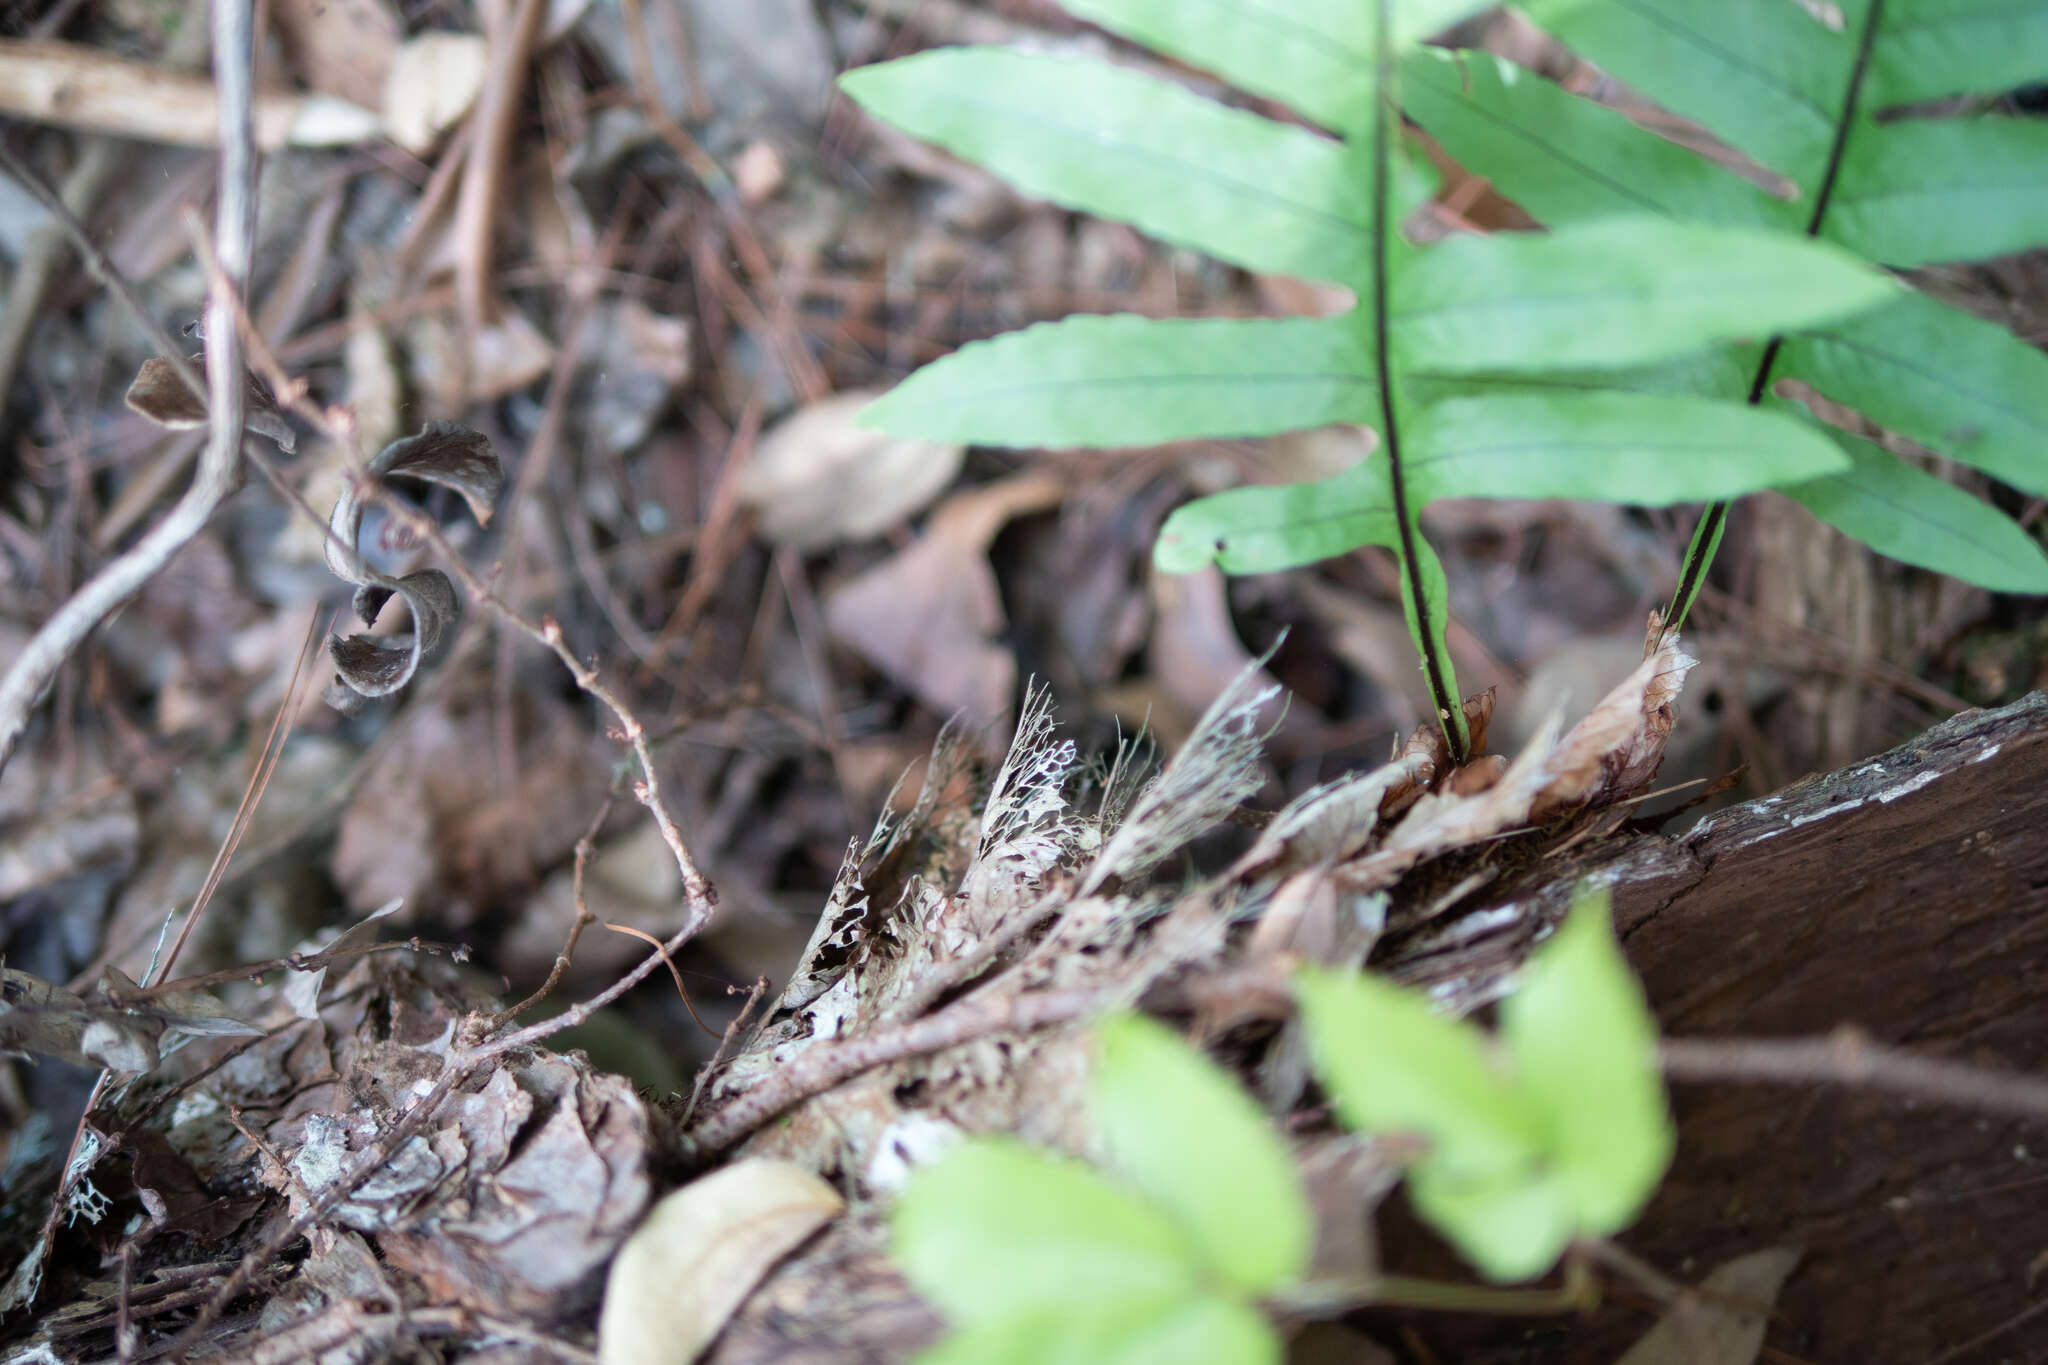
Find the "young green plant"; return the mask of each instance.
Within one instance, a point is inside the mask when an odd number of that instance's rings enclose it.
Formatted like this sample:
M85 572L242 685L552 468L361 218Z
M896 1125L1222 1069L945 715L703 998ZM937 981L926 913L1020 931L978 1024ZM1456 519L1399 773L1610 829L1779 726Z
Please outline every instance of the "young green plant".
M1599 216L1545 233L1466 238L1418 249L1399 229L1432 188L1401 142L1398 78L1419 39L1481 6L1444 0L1279 0L1253 8L1166 0L1069 0L1078 15L1297 110L1315 129L1231 109L1166 80L1102 62L991 48L948 48L848 73L841 85L872 113L1002 174L1027 192L1123 222L1249 270L1328 281L1348 288L1357 306L1327 318L1164 320L1078 316L970 346L920 371L869 409L866 421L906 434L1000 445L1115 447L1203 437L1250 437L1341 422L1373 428L1379 447L1365 462L1323 483L1238 489L1180 508L1165 525L1154 558L1166 570L1270 571L1377 544L1396 555L1404 613L1454 757L1469 744L1447 648L1444 574L1418 522L1423 505L1441 496L1582 498L1651 505L1714 500L1851 470L1851 454L1797 417L1700 394L1683 376L1745 338L1828 324L1899 296L1891 278L1836 247L1771 225L1682 223L1648 209Z
M1328 1304L1329 1292L1304 1293L1315 1226L1287 1148L1237 1083L1160 1024L1128 1013L1101 1024L1090 1100L1108 1171L1005 1138L975 1138L912 1177L894 1212L894 1253L912 1282L956 1328L919 1365L1087 1365L1158 1360L1213 1365L1263 1365L1280 1360L1281 1344L1263 1309L1296 1298ZM1674 1137L1657 1065L1654 1022L1610 932L1605 896L1585 895L1528 965L1520 989L1503 1005L1499 1041L1433 1012L1424 996L1363 975L1306 970L1297 988L1317 1073L1346 1124L1363 1133L1421 1136L1428 1150L1406 1173L1417 1210L1491 1280L1525 1280L1549 1271L1571 1240L1612 1234L1633 1220L1670 1160ZM1399 1298L1396 1280L1351 1286L1356 1301Z

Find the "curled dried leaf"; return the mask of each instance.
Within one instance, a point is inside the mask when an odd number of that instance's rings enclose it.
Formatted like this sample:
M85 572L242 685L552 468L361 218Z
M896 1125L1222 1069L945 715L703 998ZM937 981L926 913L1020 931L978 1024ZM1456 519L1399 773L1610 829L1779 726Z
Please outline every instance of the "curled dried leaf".
M207 411L204 401L187 387L171 363L154 356L143 362L124 399L128 408L168 429L196 429L207 424ZM245 373L245 428L267 437L288 453L296 449L296 434L279 409L267 386L252 373Z
M445 573L429 569L395 578L375 571L355 553L365 509L362 488L353 483L336 499L324 555L331 571L356 587L353 609L366 626L372 625L392 596L402 597L412 616L412 630L385 636L364 634L328 637L327 647L337 666L337 682L328 690L327 703L346 714L358 711L367 699L395 694L406 686L423 662L434 656L459 621L461 602ZM460 494L481 523L487 523L503 480L501 465L488 438L473 429L453 422L434 422L416 435L391 442L369 463L369 477L407 477L451 489Z
M686 1365L707 1346L769 1268L844 1208L839 1194L808 1170L789 1162L756 1158L736 1163L667 1195L632 1235L610 1269L599 1329L598 1358L602 1365Z

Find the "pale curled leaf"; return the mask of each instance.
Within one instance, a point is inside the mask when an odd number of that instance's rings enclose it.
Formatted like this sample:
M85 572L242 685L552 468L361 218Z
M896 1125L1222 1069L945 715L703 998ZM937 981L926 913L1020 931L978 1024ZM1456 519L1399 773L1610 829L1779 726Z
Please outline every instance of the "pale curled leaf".
M200 397L192 393L169 362L153 356L142 363L124 398L129 409L170 430L195 429L207 425L207 409ZM277 406L269 391L252 373L245 378L245 429L267 437L288 454L296 449L296 434Z
M701 1178L663 1198L630 1237L609 1270L599 1328L599 1365L686 1365L707 1346L772 1265L844 1209L842 1198L813 1173L790 1162L749 1158Z
M1796 1248L1772 1247L1735 1258L1716 1267L1700 1284L1701 1295L1687 1294L1618 1360L1615 1365L1752 1365L1762 1349L1772 1305L1802 1256Z
M460 601L451 582L442 571L427 569L397 578L374 571L356 551L365 509L363 486L353 481L340 494L331 513L324 553L330 571L356 587L353 609L366 626L372 625L391 596L402 597L412 617L411 630L388 635L330 635L326 645L337 666L337 682L328 689L327 703L346 713L359 709L366 699L390 695L404 688L422 663L438 650L460 618ZM451 489L461 496L481 522L487 522L502 481L502 469L489 439L470 428L452 422L434 422L415 435L392 442L370 462L368 477L406 477Z
M146 1017L123 1010L102 997L83 997L16 968L0 968L0 1052L20 1051L53 1057L76 1065L130 1073L154 1071L159 1059L157 1044L162 1025Z
M769 428L760 439L739 479L741 504L756 510L761 534L773 543L806 550L874 536L920 512L952 482L965 455L965 445L892 436L861 424L857 418L878 395L871 390L842 391L803 408Z

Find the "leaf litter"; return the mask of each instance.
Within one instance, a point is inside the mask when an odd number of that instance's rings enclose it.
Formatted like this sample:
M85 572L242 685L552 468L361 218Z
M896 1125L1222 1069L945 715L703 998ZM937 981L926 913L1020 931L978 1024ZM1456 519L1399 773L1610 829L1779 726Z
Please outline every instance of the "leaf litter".
M299 255L318 191L347 186L331 241L309 257L296 318L269 334L315 404L351 402L360 452L327 434L277 471L329 524L253 476L194 550L189 576L131 604L53 689L44 725L0 778L0 893L8 981L35 982L39 1009L0 1017L6 1047L46 1055L0 1085L9 1176L0 1232L6 1358L103 1358L161 1350L231 1287L206 1352L361 1361L432 1348L548 1359L595 1349L602 1278L640 1216L727 1123L725 1150L796 1165L850 1203L716 1279L698 1322L712 1360L899 1358L937 1330L884 1255L880 1212L906 1172L967 1132L1008 1131L1087 1155L1085 1012L1142 1002L1222 1041L1281 1109L1301 1098L1276 979L1300 957L1397 969L1468 1010L1499 994L1532 927L1466 915L1534 856L1619 820L1658 768L1683 663L1651 660L1582 723L1455 774L1371 630L1399 611L1378 566L1363 558L1247 584L1153 582L1146 555L1160 516L1188 494L1258 477L1267 448L1220 442L1105 460L888 445L851 414L925 355L1035 319L1080 311L1268 313L1285 290L1037 203L828 107L830 69L913 39L900 5L543 6L491 215L460 227L457 204L486 100L504 53L466 6L433 17L366 1L273 7L289 77L382 116L409 150L273 154L258 260ZM696 1107L634 1092L623 1035L686 1071L713 1055L676 1000L641 990L559 1046L515 1050L455 1084L366 1182L342 1190L388 1124L436 1085L474 1018L537 984L581 914L668 935L693 914L659 828L635 809L612 718L529 644L508 644L437 553L393 531L360 472L401 475L482 580L530 620L545 617L649 718L660 778L722 904L676 965L715 1033L738 1021ZM40 620L84 572L103 492L130 497L144 525L183 476L175 436L203 420L176 379L85 286L45 309L9 415L34 455L0 498L0 640ZM1511 696L1557 642L1630 628L1652 596L1638 556L1586 591L1556 563L1573 523L1555 507L1511 505L1456 520L1443 549L1471 638L1459 666ZM360 625L334 631L343 714L306 707L181 972L341 955L207 987L215 1003L128 1000L109 964L140 980L168 915L187 911L244 785L308 613L352 597ZM95 223L152 222L207 170L185 153L140 147L141 174L99 191ZM929 6L921 40L987 39L990 25L1052 47L1093 44L1034 7ZM168 232L115 253L168 315L195 311L205 282ZM1392 1175L1379 1156L1309 1143L1303 1157L1360 1228ZM881 1057L744 1130L723 1117L784 1075L883 1044ZM645 948L595 927L566 969L563 989L599 991ZM290 452L307 414L259 368L251 426ZM856 756L936 750L921 787L888 804L889 772ZM72 1132L92 1078L50 1055L134 1064ZM80 33L146 49L155 32L87 5ZM622 798L579 877L574 851L611 778ZM284 308L287 271L260 266L252 305ZM777 971L753 1017L738 1014L754 960ZM445 88L390 75L423 59L447 63ZM788 445L740 454L749 414ZM497 306L469 320L457 295L480 281ZM1268 793L1277 813L1248 834L1240 806ZM1167 766L1126 738L1151 715ZM353 594L307 572L313 540ZM325 1196L299 1236L244 1264ZM1432 951L1429 927L1460 926L1459 952ZM929 1051L886 1051L936 1020ZM1670 526L1630 527L1674 556ZM1392 730L1418 737L1380 765ZM703 605L674 620L686 581Z

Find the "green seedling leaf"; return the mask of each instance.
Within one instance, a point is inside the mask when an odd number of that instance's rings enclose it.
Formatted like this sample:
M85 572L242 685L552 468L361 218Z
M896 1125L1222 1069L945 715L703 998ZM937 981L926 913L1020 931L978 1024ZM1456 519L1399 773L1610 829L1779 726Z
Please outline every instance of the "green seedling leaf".
M1657 506L1727 497L1846 470L1848 461L1826 436L1801 422L1777 414L1701 399L1612 392L1570 392L1455 399L1427 408L1409 427L1409 465L1414 486L1430 497L1561 498Z
M1108 64L992 48L946 48L852 71L840 77L841 88L876 116L987 167L1028 193L1139 227L1163 240L1188 246L1246 268L1360 286L1371 283L1371 204L1341 145L1312 132L1230 109L1167 82Z
M1893 297L1898 288L1888 277L1840 251L1799 237L1753 229L1689 226L1650 216L1588 222L1549 234L1519 233L1455 239L1419 256L1396 280L1391 297L1397 360L1412 369L1453 373L1537 371L1653 364L1719 342L1829 321Z
M1174 1220L1206 1267L1229 1286L1248 1295L1265 1295L1298 1278L1305 1270L1314 1239L1313 1221L1288 1151L1242 1087L1166 1027L1139 1014L1121 1014L1103 1022L1098 1031L1091 1107L1113 1168Z
M1541 1154L1542 1134L1535 1114L1507 1076L1488 1056L1482 1035L1473 1026L1439 1015L1421 995L1369 976L1308 967L1296 977L1296 990L1315 1067L1347 1125L1368 1134L1411 1133L1428 1138L1432 1171L1460 1187L1509 1183L1534 1171Z
M1514 1062L1523 1093L1537 1113L1550 1166L1569 1198L1570 1224L1581 1233L1604 1237L1632 1221L1668 1166L1676 1141L1658 1063L1655 1021L1612 933L1606 893L1582 891L1557 933L1533 954L1518 988L1500 1007L1501 1038Z
M1352 318L1159 320L1118 315L1074 317L971 344L921 369L864 411L862 424L925 439L1036 447L1116 447L1187 439L1261 436L1305 426L1371 422L1378 414L1377 384L1368 337Z
M1576 1233L1574 1199L1565 1182L1545 1169L1526 1170L1499 1177L1473 1177L1450 1172L1432 1157L1419 1163L1408 1171L1409 1196L1417 1212L1486 1277L1497 1282L1525 1281L1548 1273Z
M1839 432L1830 434L1853 462L1848 471L1781 489L1817 516L1890 557L1962 579L1996 591L2037 594L2048 593L2048 564L2039 545L2017 523L1978 499L1910 465L1871 442Z
M1177 1302L1194 1296L1200 1284L1199 1269L1182 1233L1161 1211L1112 1185L1083 1163L1004 1138L974 1139L913 1177L899 1199L893 1219L893 1255L915 1287L958 1326L975 1327L1066 1304L1071 1311L1103 1310L1121 1304Z
M957 1332L916 1358L916 1365L1278 1365L1283 1353L1278 1337L1261 1314L1247 1305L1214 1297L1082 1306L1051 1305L1032 1312L978 1324Z

